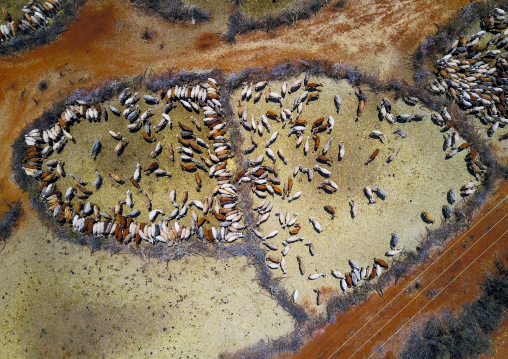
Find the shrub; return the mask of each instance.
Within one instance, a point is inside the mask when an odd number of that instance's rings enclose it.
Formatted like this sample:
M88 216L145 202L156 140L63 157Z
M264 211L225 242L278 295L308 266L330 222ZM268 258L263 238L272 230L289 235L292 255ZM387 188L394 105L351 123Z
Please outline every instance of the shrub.
M44 92L48 87L48 85L46 81L44 80L42 80L38 82L37 87L40 92Z
M141 38L144 40L151 40L154 36L154 32L152 31L147 27L146 26L142 33Z
M24 212L20 201L7 203L9 210L2 215L0 219L0 242L5 241L10 235L12 230L16 225L18 221L22 216Z
M491 346L489 335L499 328L505 316L505 312L508 307L508 276L504 266L500 266L498 275L490 277L483 282L482 287L484 291L483 295L474 303L465 305L462 312L458 316L446 311L441 318L431 317L422 329L414 330L400 357L404 359L409 358L465 358L476 357L480 354L488 354Z
M334 4L334 8L341 9L347 6L348 2L348 0L339 0Z
M152 10L164 18L164 19L173 23L190 21L199 24L210 20L210 13L202 10L196 6L184 4L182 0L150 0L146 1L140 0L130 0L134 5L143 8Z
M310 18L326 5L328 0L303 0L291 6L290 6L279 12L267 15L259 18L247 17L241 12L237 10L229 17L228 26L228 30L223 35L223 39L229 43L234 43L237 35L257 30L261 30L268 32L283 25L288 25L296 27L297 21Z

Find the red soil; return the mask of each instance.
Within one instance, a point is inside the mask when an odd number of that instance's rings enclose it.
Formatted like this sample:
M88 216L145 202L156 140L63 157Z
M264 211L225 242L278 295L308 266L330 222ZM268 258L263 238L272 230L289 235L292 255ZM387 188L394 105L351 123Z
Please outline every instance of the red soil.
M147 68L160 73L168 69L202 69L218 67L227 73L237 71L247 66L271 66L288 58L317 58L346 63L386 78L395 76L411 80L411 64L408 57L425 37L435 31L435 24L444 25L468 0L446 1L420 1L362 0L351 2L341 11L326 9L310 20L299 22L296 27L281 28L268 34L260 32L239 36L234 47L220 42L218 33L225 30L214 28L214 23L195 27L172 25L154 17L141 14L125 1L105 0L101 2L88 2L80 11L80 16L58 40L47 46L9 58L0 59L0 146L4 160L0 162L0 192L7 201L20 198L26 203L26 198L10 178L11 144L25 125L42 114L54 102L79 88L97 86L107 79L144 73ZM505 250L507 242L506 200L491 211L507 194L507 186L502 187L483 208L473 228L452 241L443 255L413 270L423 289L405 292L414 286L415 277L408 278L385 291L386 303L376 294L365 303L338 317L336 323L328 326L324 334L311 341L297 356L302 358L319 357L367 357L383 344L383 353L398 353L410 330L429 316L446 308L460 308L461 304L479 294L478 284L490 269L494 253ZM146 26L154 32L154 39L143 41L141 35ZM45 92L39 92L35 86L42 78L50 84ZM439 295L431 298L426 295L429 290L442 290ZM0 213L6 208L3 200L0 204ZM468 272L461 271L469 265Z

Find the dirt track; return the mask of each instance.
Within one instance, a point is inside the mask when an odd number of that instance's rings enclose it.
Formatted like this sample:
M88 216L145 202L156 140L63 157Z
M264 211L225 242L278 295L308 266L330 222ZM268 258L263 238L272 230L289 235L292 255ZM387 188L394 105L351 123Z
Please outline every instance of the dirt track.
M412 329L416 328L432 315L445 310L459 310L466 301L472 301L480 292L480 288L473 283L479 283L484 279L487 272L492 271L495 257L506 250L508 243L508 186L504 180L490 199L482 208L469 230L460 234L441 252L435 253L430 261L413 270L414 275L399 282L396 286L392 286L384 292L384 300L378 295L372 295L365 304L352 309L349 313L338 316L335 323L328 326L293 358L393 358L400 352ZM420 289L415 288L415 283L419 283Z

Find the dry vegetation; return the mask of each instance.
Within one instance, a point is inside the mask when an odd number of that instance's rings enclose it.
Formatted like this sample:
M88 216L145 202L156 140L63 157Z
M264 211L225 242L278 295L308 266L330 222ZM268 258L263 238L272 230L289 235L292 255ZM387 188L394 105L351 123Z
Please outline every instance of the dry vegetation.
M196 6L186 4L181 0L150 0L146 1L136 0L130 0L137 7L152 10L166 20L174 23L178 22L183 23L188 21L193 24L205 22L210 20L210 13L203 10Z
M8 211L2 214L0 218L0 243L6 241L11 234L13 228L17 225L19 220L23 215L23 209L20 201L15 201L17 202L7 203ZM0 248L0 252L2 251L4 247Z
M267 15L260 18L256 18L245 14L237 10L229 17L228 30L223 36L226 42L230 43L234 43L237 35L243 34L258 30L264 31L268 33L276 28L284 25L297 27L297 21L308 19L319 11L328 4L328 0L303 0L289 6L282 11ZM340 8L345 5L341 0L336 8Z
M508 307L508 269L501 260L496 262L498 271L497 275L492 275L483 282L481 286L484 293L475 302L464 305L463 310L460 314L454 314L450 312L445 312L439 317L433 317L421 328L414 331L400 356L401 359L426 358L475 358L482 354L492 353L491 336L501 325L502 321L506 318L506 311Z

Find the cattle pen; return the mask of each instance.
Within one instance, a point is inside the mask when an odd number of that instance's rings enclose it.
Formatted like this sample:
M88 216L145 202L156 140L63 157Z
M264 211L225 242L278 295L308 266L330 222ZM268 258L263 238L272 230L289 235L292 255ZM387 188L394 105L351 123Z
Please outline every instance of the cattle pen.
M63 33L50 38L50 44L0 59L0 112L8 130L0 133L9 161L1 162L0 183L6 215L1 219L0 256L8 270L3 272L0 322L4 323L0 343L12 356L98 356L223 357L396 357L404 351L400 344L442 308L460 312L462 303L473 301L494 257L506 246L506 150L504 114L503 95L503 53L498 51L504 35L500 2L461 7L459 17L427 39L435 23L443 26L464 2L435 5L404 1L404 13L387 2L303 2L305 12L298 15L299 1L275 3L267 14L256 7L263 3L175 2L189 10L204 9L203 19L167 18L166 8L132 6L134 2L105 0L76 6ZM496 71L479 77L464 61L475 50L490 60L479 68L496 67ZM480 101L467 86L490 87ZM367 26L384 37L359 36ZM404 31L385 25L396 17ZM468 19L481 17L488 26ZM382 29L375 15L383 14ZM228 16L216 15L221 8Z

